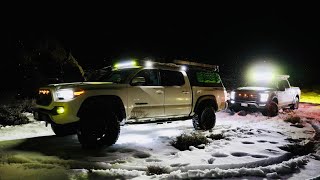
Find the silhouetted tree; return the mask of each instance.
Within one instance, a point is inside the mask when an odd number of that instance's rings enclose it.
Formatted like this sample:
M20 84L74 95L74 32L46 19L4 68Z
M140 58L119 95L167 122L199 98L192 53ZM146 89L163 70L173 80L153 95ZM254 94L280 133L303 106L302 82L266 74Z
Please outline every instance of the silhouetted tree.
M66 50L58 41L50 39L42 39L40 40L32 41L23 45L19 48L18 66L19 70L19 76L21 81L20 85L19 92L21 96L34 96L38 88L45 85L53 83L71 82L78 81L84 81L85 79L83 70L76 59L72 54L70 50Z

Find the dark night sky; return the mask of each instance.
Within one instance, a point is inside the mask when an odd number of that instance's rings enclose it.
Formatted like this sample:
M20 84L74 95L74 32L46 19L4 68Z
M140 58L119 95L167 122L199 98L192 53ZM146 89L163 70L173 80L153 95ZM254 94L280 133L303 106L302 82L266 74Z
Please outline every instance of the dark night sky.
M318 66L315 64L319 61L320 43L319 12L313 4L303 6L298 3L294 6L274 4L270 3L252 4L232 5L205 4L186 7L182 6L174 7L156 5L138 8L128 7L113 8L111 5L104 8L73 11L77 8L70 9L70 12L58 13L42 17L38 14L29 18L18 16L17 21L8 21L7 31L4 37L6 41L6 47L10 49L17 40L34 39L49 37L61 41L64 46L70 49L73 54L84 68L102 64L112 59L119 59L127 57L143 57L147 56L171 59L189 59L195 61L220 65L222 73L243 72L253 62L266 59L280 65L284 72L291 75L294 85L307 86L320 84L320 80L317 76Z

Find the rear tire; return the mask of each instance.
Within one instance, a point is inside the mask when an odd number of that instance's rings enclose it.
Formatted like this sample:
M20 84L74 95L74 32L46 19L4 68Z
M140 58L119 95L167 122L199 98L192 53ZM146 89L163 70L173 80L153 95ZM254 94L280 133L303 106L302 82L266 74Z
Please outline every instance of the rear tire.
M270 102L267 106L266 109L262 111L262 114L265 116L274 117L278 115L279 111L278 104L275 102L274 101Z
M206 107L202 112L201 110L200 116L197 114L194 115L192 119L193 125L196 130L207 130L212 129L215 125L216 121L216 117L214 108L210 106L211 107Z
M296 96L293 103L290 107L290 109L294 110L299 108L299 98L297 97Z
M115 113L110 111L106 112L102 107L107 107L100 105L101 106L92 108L80 117L80 126L77 132L79 142L81 143L83 148L88 148L101 147L105 145L108 146L115 144L118 139L120 132L120 124L119 119Z

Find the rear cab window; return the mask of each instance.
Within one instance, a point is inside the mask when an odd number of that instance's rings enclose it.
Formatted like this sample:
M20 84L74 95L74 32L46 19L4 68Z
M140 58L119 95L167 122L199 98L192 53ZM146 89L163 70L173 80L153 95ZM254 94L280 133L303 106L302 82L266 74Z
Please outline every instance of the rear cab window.
M223 87L223 84L219 74L218 73L214 71L204 70L197 70L191 69L187 71L188 78L189 76L191 86L195 86L212 87Z

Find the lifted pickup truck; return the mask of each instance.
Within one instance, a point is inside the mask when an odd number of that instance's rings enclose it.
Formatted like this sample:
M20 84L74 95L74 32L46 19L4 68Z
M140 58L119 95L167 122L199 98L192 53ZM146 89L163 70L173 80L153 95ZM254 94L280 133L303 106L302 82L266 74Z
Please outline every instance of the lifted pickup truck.
M77 133L78 139L83 146L93 146L112 145L117 141L120 131L120 124L133 121L135 122L161 120L165 119L192 118L194 128L206 130L211 129L215 126L216 119L215 112L226 108L226 91L218 73L218 66L185 61L175 61L175 63L162 63L147 61L143 61L143 65L138 65L137 61L130 61L117 64L113 67L109 67L110 70L96 82L81 82L58 84L51 84L45 87L39 88L39 94L36 100L36 107L34 110L34 115L35 119L48 122L55 134L60 136Z
M265 79L252 82L247 86L238 88L230 92L230 104L229 108L236 112L240 110L260 110L263 114L263 115L272 117L278 115L279 108L285 108L298 109L301 92L299 87L292 87L288 81L289 75L278 75L273 78L269 79Z

